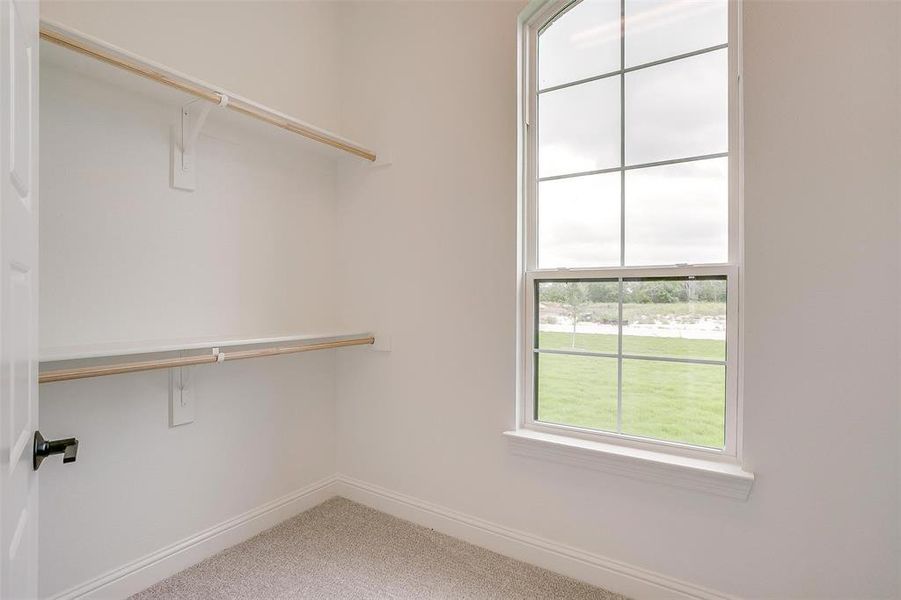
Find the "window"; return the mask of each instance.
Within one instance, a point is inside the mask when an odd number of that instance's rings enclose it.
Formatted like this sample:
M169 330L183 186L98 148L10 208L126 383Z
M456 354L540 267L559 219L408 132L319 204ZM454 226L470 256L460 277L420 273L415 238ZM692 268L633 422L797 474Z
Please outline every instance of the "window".
M737 61L730 40L734 18L727 0L585 0L551 5L527 24L523 209L522 380L521 428L689 454L737 456L737 346L738 256L736 138Z

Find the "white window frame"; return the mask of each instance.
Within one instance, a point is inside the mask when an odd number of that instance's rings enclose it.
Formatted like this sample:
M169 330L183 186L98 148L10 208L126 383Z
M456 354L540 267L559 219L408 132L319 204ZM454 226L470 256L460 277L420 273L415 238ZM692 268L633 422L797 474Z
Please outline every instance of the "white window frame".
M740 358L742 247L741 208L742 174L741 170L740 17L740 0L729 0L728 16L729 178L728 263L718 264L635 267L613 267L590 269L539 269L537 261L537 201L538 183L537 156L537 40L539 31L557 15L581 0L533 0L520 16L519 44L518 226L517 409L516 413L517 431L507 433L526 441L545 434L564 440L598 442L597 448L617 447L722 463L740 464L742 423L741 365ZM687 276L720 275L727 277L727 321L726 394L724 448L717 449L537 421L535 416L534 360L536 311L534 290L536 280ZM741 471L742 475L753 481L753 475Z

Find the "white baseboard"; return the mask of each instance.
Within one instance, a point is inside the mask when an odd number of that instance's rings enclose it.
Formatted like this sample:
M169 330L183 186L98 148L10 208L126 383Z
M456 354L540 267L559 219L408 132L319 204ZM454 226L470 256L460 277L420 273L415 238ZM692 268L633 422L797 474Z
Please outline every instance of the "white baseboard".
M92 600L125 598L146 588L225 549L241 542L297 514L315 506L336 495L336 476L330 476L244 513L99 576L53 596L53 600Z
M637 599L728 600L730 596L657 573L503 526L339 474L321 480L117 568L53 596L53 600L92 600L125 598L146 588L227 548L239 543L335 496L340 496L414 523L430 528L499 553Z
M637 599L722 600L732 598L727 595L667 576L509 528L339 474L336 486L337 495L403 519L438 531L499 553Z

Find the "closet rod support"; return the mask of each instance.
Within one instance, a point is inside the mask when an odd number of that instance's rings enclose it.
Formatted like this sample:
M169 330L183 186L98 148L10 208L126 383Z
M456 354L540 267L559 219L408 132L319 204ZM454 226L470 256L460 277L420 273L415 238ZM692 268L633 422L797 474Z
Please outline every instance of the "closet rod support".
M181 107L180 114L181 119L180 144L173 139L172 158L172 184L174 188L192 191L196 189L196 143L200 133L213 106L226 107L230 98L224 93L217 93L220 101L216 104L200 98L187 103Z

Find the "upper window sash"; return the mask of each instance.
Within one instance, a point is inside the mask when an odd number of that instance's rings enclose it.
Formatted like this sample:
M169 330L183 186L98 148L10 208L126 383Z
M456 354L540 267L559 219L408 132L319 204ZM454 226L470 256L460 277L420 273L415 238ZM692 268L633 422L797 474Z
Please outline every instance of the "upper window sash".
M737 42L738 32L736 4L731 1L728 6L728 39L724 42L635 64L627 64L622 55L620 68L539 88L537 69L538 33L561 15L572 9L579 2L553 2L537 12L527 24L525 32L528 43L524 45L524 63L527 67L524 82L524 113L525 121L523 182L524 204L523 267L528 271L562 268L580 268L580 265L553 264L539 264L538 248L539 238L538 199L539 187L542 183L573 178L590 174L613 174L625 172L630 179L638 176L643 169L720 158L727 162L728 186L724 219L727 238L722 257L711 260L666 260L633 261L629 258L635 255L635 249L626 247L636 240L625 229L624 203L620 202L619 259L615 264L612 259L603 264L584 265L592 268L653 266L666 267L688 263L707 264L737 264L739 260L739 227L738 194L740 178L738 154L740 133L738 120L739 76ZM623 149L620 163L609 167L538 176L539 93L568 88L585 83L634 72L724 50L727 54L728 144L726 151L699 155L675 157L630 164ZM626 121L621 118L620 127L625 129ZM621 137L619 144L625 147L625 138ZM625 112L625 104L621 104L620 111Z

